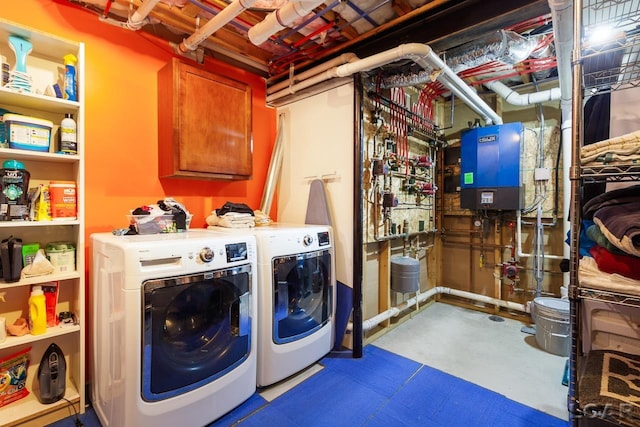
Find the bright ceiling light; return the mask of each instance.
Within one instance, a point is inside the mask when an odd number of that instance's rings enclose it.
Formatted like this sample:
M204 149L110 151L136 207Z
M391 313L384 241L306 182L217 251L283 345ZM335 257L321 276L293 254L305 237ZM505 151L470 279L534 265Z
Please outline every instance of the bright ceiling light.
M598 45L606 43L614 39L616 33L612 27L608 25L602 25L590 29L587 35L587 43L591 45Z

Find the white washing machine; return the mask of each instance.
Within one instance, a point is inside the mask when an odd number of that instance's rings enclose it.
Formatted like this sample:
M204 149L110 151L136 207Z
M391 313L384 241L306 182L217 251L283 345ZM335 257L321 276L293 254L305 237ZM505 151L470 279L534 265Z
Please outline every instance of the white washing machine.
M254 295L257 285L256 241L252 235L217 235L201 229L184 233L123 236L101 233L91 234L92 252L92 293L93 334L92 395L93 405L103 427L178 426L203 426L215 420L248 399L256 390L257 344L257 307Z
M252 234L256 237L257 243L259 273L258 278L258 339L257 386L262 387L271 385L299 372L319 360L332 350L335 336L334 326L336 293L335 262L331 226L313 225L276 224L271 226L240 229L217 227L208 227L212 232L236 235Z

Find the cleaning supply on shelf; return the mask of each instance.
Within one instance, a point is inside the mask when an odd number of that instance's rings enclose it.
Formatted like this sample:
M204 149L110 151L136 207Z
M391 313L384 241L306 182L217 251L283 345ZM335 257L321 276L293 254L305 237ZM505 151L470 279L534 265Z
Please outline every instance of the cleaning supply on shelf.
M59 289L58 282L51 282L42 284L42 289L45 296L47 327L53 327L57 326L58 322L58 317L56 312L57 308L58 297Z
M77 154L77 125L73 117L73 114L67 113L64 118L61 122L60 127L60 152L67 154Z
M45 352L38 367L37 379L38 383L34 391L37 395L39 400L42 404L51 404L63 398L66 387L66 362L63 351L56 343L52 343Z
M7 142L9 147L18 149L43 152L48 152L50 148L52 130L53 128L53 122L45 119L18 114L4 113L3 120L5 125Z
M7 160L3 162L3 167L0 171L0 220L4 221L21 220L27 219L29 214L28 205L28 193L30 174L25 168L24 164L17 160Z
M39 243L26 243L22 245L22 254L23 268L33 263L33 261L40 247Z
M49 192L51 213L51 217L53 221L68 220L75 220L77 217L77 206L76 183L72 181L51 181L49 184Z
M8 35L9 46L13 51L16 57L16 65L9 75L9 79L5 87L18 92L32 92L32 78L27 74L26 61L28 54L31 53L33 47L30 41L16 35Z
M47 328L46 309L46 302L42 287L38 285L34 285L32 288L31 294L29 298L29 313L30 331L32 335L39 335L45 333Z
M65 69L64 88L64 99L71 101L77 101L76 70L77 58L72 54L68 54L63 57Z
M11 403L28 396L29 392L27 388L27 369L29 362L29 353L32 347L28 347L17 352L0 359L0 378L2 381L0 384L0 407L4 406Z
M67 273L75 271L75 246L70 242L53 242L46 245L46 256L53 266L56 273Z
M28 192L29 220L36 221L52 221L49 189L49 184L40 184L36 187L30 188Z

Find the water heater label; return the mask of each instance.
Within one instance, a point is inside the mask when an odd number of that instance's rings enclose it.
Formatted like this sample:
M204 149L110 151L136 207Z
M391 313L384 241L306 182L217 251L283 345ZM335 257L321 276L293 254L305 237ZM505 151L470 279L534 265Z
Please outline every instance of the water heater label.
M474 173L472 172L465 172L463 176L465 186L466 185L472 185L474 182Z
M497 135L486 135L488 136L483 136L478 138L478 143L484 143L493 142L497 141Z

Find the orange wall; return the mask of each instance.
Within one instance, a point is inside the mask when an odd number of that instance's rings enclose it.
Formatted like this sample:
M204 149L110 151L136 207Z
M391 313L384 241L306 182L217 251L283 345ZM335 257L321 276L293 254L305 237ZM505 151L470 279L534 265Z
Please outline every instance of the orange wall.
M276 131L276 111L265 106L265 82L260 77L209 58L205 66L212 71L251 84L253 97L252 120L254 159L252 180L229 182L159 179L157 175L157 73L174 55L167 42L141 32L134 32L99 22L98 16L64 0L21 0L17 1L3 1L1 12L3 19L68 39L85 42L85 143L80 149L85 153L86 243L88 247L90 234L128 226L125 216L131 209L169 196L184 204L194 216L191 226L200 227L205 226L205 218L214 209L229 201L245 203L255 210L259 207Z

